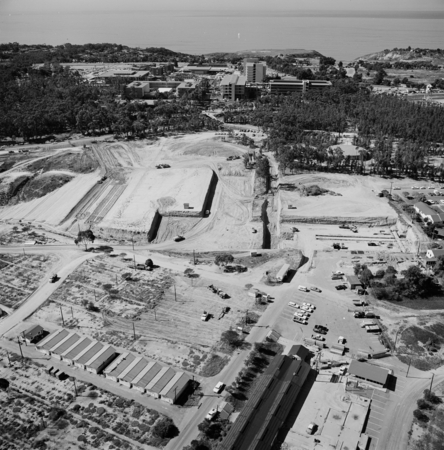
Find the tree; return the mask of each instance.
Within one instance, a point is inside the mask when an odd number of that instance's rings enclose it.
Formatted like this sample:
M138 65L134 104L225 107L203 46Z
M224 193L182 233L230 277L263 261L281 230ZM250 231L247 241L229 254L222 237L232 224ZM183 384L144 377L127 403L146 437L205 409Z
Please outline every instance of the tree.
M0 389L4 390L8 389L9 385L9 381L3 378L0 378Z
M151 268L153 268L153 263L152 259L147 259L145 262L145 266Z
M424 399L429 402L433 404L437 404L442 403L442 402L441 398L437 396L432 392L428 389L424 390Z
M418 399L417 402L418 408L421 410L427 410L432 409L432 408L431 404L427 401L425 399L421 398L422 399Z
M243 341L240 336L236 331L230 329L226 331L221 334L221 342L226 343L229 347L233 348L237 348L241 346L243 342Z
M172 420L168 417L163 417L162 419L158 420L152 429L152 433L156 436L162 439L170 438L169 439L176 437L179 433L179 431Z
M378 269L380 270L377 270L375 274L375 278L383 278L385 275L385 271L382 269Z
M260 157L262 158L258 158L256 168L256 174L261 178L267 178L269 175L269 169L270 167L269 163L268 158L264 157Z
M414 410L413 414L416 419L421 422L426 423L429 421L429 417L420 410L419 409L415 409L417 410Z
M85 246L85 251L87 248L88 242L94 243L95 237L95 236L92 231L93 230L87 229L89 230L79 231L77 237L74 241L76 245L80 244L84 244Z
M226 253L222 254L216 255L215 260L215 264L219 266L221 265L225 265L234 261L234 259L233 255Z
M372 280L373 276L372 272L367 268L363 269L360 276L360 279L364 284L369 285L371 280Z

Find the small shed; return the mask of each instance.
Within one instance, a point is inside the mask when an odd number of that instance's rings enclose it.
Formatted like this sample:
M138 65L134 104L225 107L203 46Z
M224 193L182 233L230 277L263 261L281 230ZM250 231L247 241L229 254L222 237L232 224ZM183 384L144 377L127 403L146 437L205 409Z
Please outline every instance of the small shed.
M45 336L49 334L39 325L33 325L25 331L24 331L22 335L25 341L29 344L33 344L38 342L45 337Z
M347 275L346 278L346 283L352 291L353 290L358 289L362 289L363 287L361 282L356 275Z

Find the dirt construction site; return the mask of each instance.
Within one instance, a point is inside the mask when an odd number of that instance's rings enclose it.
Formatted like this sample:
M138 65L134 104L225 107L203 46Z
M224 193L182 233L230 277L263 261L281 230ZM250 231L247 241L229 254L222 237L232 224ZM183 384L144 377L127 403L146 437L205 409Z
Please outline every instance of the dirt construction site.
M210 393L218 380L230 385L243 368L252 345L272 333L283 347L306 343L319 362L349 361L361 355L383 355L382 365L402 368L402 357L416 354L421 361L412 361L412 368L430 369L440 366L444 357L444 331L440 323L444 306L442 299L434 298L427 305L414 300L395 302L380 301L352 286L346 278L336 282L331 273L339 270L341 277L354 275L356 264L366 265L375 274L391 265L398 274L421 262L417 254L426 238L401 208L381 194L381 190L406 190L413 180L391 180L370 176L318 173L282 175L272 154L267 152L271 170L270 185L245 166L243 156L254 151L259 156L261 141L256 137L254 150L241 144L233 133L206 132L151 139L95 142L86 147L61 149L33 154L0 173L0 310L0 345L13 349L18 337L32 325L41 325L48 333L63 328L115 348L119 354L131 352L195 376L204 394L192 408L181 412L181 433L191 422L194 430L221 398ZM335 389L324 415L326 429L335 439L336 421L344 423L355 402ZM355 312L373 315L379 332L369 332ZM80 230L92 230L95 242L73 243ZM296 308L306 302L304 321L294 321ZM319 342L312 340L320 325L328 330ZM295 433L293 445L305 445L306 437ZM231 347L229 337L236 331L239 347ZM343 342L345 346L341 355L329 350ZM215 258L234 256L228 267ZM443 345L431 354L430 341ZM277 274L287 266L287 272L280 281ZM356 302L358 295L366 300L367 306ZM198 435L187 434L187 445ZM176 449L174 441L166 450Z

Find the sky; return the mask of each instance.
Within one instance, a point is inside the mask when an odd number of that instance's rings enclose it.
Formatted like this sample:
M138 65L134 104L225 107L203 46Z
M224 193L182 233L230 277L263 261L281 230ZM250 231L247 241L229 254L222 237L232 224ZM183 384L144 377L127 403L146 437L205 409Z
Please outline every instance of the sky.
M444 0L438 0L385 0L276 0L272 2L268 0L127 0L123 1L119 0L0 0L0 14L27 12L79 12L105 10L110 11L141 10L146 11L150 9L163 10L250 10L280 10L309 11L324 10L329 11L336 10L370 11L444 11Z

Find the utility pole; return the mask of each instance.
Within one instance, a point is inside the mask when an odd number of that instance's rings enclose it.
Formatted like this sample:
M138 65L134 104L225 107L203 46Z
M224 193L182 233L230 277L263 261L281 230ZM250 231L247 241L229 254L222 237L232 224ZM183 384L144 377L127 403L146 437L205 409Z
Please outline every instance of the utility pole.
M8 363L9 368L11 365L10 357L9 352L10 351L5 352L7 353Z
M393 181L391 181L390 195L391 197L392 193Z
M133 255L134 266L134 270L136 270L136 264L135 259L135 255Z
M177 302L176 291L176 286L174 283L174 290L175 302Z
M432 376L430 386L430 392L432 392L432 388L434 379L434 373L432 373Z
M407 379L408 375L411 363L411 357L410 356L408 368L407 370L406 377Z
M22 334L23 338L24 341L26 346L27 346L27 343L24 335L24 331Z
M399 331L400 331L399 327L396 333L395 339L393 352L391 353L396 352L396 345Z
M193 250L193 264L196 265L195 254L195 250Z
M17 337L17 340L19 347L20 350L22 361L24 358L22 350L21 343L19 337Z
M74 319L73 309L71 306L72 319Z
M60 309L61 315L63 326L65 326L63 314L62 310L62 306L60 304Z
M135 326L134 322L132 322L133 328L133 332L134 340L136 340Z
M75 397L79 396L78 395L77 389L76 385L75 378L73 378L74 388L75 393Z

